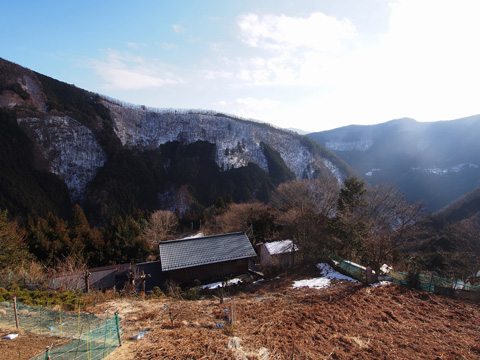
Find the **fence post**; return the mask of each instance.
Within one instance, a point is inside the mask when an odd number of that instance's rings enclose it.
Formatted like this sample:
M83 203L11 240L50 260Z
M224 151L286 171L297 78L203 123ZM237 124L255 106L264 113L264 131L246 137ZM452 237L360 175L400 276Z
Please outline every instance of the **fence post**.
M19 329L18 316L17 308L16 303L16 297L13 297L14 311L15 316L16 328Z
M119 323L119 316L117 311L115 314L115 320L117 332L119 344L120 347L122 345L121 338Z
M429 292L433 292L431 288L433 281L434 276L432 273L431 278L431 280L429 286Z
M50 346L46 346L45 360L50 360Z

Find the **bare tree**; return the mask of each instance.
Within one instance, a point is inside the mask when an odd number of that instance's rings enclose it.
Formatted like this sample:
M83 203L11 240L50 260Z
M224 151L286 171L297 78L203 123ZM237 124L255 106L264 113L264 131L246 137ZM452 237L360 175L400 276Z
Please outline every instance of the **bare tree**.
M300 208L301 209L307 209L315 214L327 217L331 217L335 214L340 186L335 180L328 178L305 180L296 180L286 183L280 184L273 197L272 203L279 208L283 206Z
M149 222L144 234L147 240L153 242L157 242L162 241L166 239L168 235L172 234L176 229L179 223L178 218L175 214L170 211L166 210L158 210L153 213L150 217Z
M253 243L258 241L262 241L267 237L272 237L274 229L273 229L275 214L274 209L270 208L265 204L258 202L252 202L254 203L232 204L230 205L228 210L218 217L217 221L219 230L224 232L245 231L250 237Z
M290 238L303 252L305 259L315 259L324 252L325 249L329 247L331 238L328 233L328 225L330 217L334 216L340 187L338 183L331 179L317 179L313 180L296 180L282 184L278 188L273 198L272 203L280 209L277 219L277 223L283 230L283 235Z
M357 180L345 184L355 191L344 191L345 197L340 196L339 209L337 216L337 223L341 231L337 233L341 235L345 248L354 248L357 259L372 268L378 277L382 263L392 262L394 256L416 232L419 221L422 217L422 203L408 203L404 195L400 195L393 185L382 184L365 190L364 183Z
M480 269L480 212L475 215L465 219L460 222L453 223L447 227L446 232L450 238L454 241L455 247L455 263L458 264L454 270L456 275L461 277L464 281L468 279L471 283L478 283L480 279L476 276Z

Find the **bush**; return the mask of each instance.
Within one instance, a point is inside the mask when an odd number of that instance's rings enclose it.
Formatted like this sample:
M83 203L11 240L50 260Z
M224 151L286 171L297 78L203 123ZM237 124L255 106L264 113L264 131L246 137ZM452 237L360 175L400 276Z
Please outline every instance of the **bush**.
M161 287L155 286L150 293L150 296L154 298L160 298L165 296L165 293L159 288Z

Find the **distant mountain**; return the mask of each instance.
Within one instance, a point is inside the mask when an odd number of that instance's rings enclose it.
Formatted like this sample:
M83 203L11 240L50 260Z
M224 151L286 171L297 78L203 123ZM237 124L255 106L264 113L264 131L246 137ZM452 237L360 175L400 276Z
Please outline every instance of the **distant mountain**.
M333 151L361 174L366 181L373 184L394 182L399 190L406 193L411 200L424 200L429 211L437 211L480 185L480 142L478 138L480 131L480 115L470 117L449 121L422 123L407 118L390 121L382 124L367 126L353 125L332 130L309 134L308 136L327 148Z
M0 166L0 206L17 215L37 214L44 215L49 211L61 216L68 216L66 209L71 209L74 202L81 203L90 219L104 222L137 209L171 208L186 216L200 216L202 209L215 203L220 197L238 202L256 199L267 201L273 188L283 182L298 178L334 177L339 181L354 174L354 170L332 152L304 136L272 127L266 124L243 120L237 117L209 111L183 110L158 110L127 104L83 90L0 59L0 125L3 129L0 151L3 160Z
M444 225L459 222L463 220L468 219L472 217L480 217L480 186L460 198L454 201L441 210L431 215L431 217L434 223L437 227L441 227Z

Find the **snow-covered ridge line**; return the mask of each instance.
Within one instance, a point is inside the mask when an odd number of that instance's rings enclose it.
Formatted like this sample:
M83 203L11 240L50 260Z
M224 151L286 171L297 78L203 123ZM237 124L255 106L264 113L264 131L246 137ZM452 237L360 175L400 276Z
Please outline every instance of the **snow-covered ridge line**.
M167 142L178 141L187 144L199 141L207 141L216 145L216 155L215 159L220 168L225 171L234 168L244 167L250 163L254 163L268 173L268 165L260 143L265 143L278 152L292 172L299 178L306 176L312 178L315 172L321 169L333 173L337 178L341 178L341 171L330 162L326 163L321 157L310 152L308 148L302 144L299 137L287 132L272 127L268 125L238 119L216 113L199 113L189 112L181 113L173 111L152 112L142 107L125 107L112 102L104 101L104 105L109 109L115 124L114 131L124 146L141 150L147 150L156 149Z
M190 109L174 108L159 108L142 105L135 104L123 101L103 95L97 94L102 98L113 104L127 108L135 110L140 110L162 114L173 114L182 115L194 114L201 115L218 116L222 115L223 117L232 118L241 121L251 122L266 125L278 129L278 130L289 131L275 125L257 119L249 118L242 117L237 115L213 110L201 109L196 109L188 108Z

